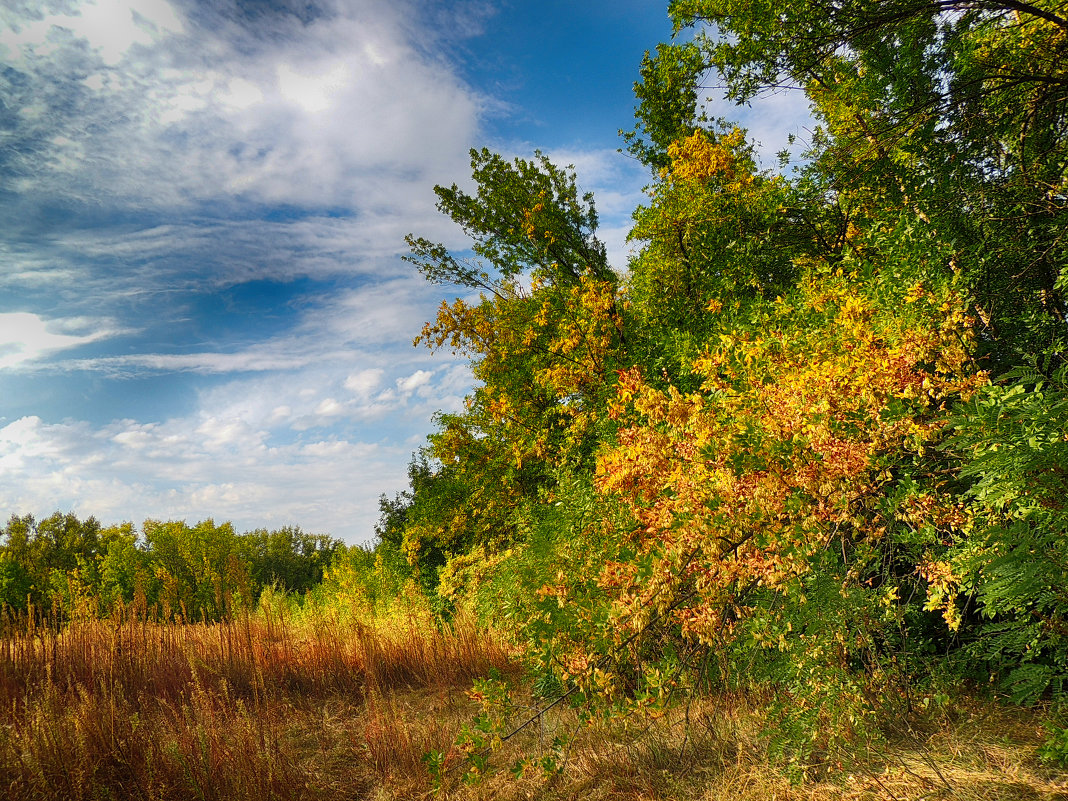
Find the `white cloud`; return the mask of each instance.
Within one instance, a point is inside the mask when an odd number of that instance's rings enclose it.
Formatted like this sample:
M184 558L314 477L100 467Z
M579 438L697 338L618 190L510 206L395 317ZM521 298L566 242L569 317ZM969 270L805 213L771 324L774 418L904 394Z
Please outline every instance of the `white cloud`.
M341 416L345 411L345 407L334 398L330 397L322 400L316 408L314 414L321 418L327 418Z
M36 314L25 312L0 313L0 369L20 367L56 352L73 348L115 335L114 329L107 327L99 327L84 334L67 333L87 328L91 329L99 324L93 321L81 319L61 320L46 320Z
M85 42L108 66L117 66L134 45L148 46L157 42L163 35L181 33L184 27L173 7L164 0L91 0L83 3L72 13L45 14L40 17L9 21L10 27L0 35L0 43L10 49L12 60L21 64L31 55L51 55L61 48L59 42L65 33Z
M433 184L465 180L470 145L478 144L480 118L493 103L469 88L443 58L439 29L456 28L456 37L476 33L484 4L429 4L434 21L424 20L406 0L323 0L320 16L283 14L285 3L169 2L162 0L64 0L62 10L0 11L0 95L17 113L4 133L5 160L0 285L7 297L48 298L48 313L28 303L19 316L0 316L0 366L67 371L87 384L137 379L182 373L183 407L158 404L153 412L70 409L59 415L0 416L0 515L68 509L109 522L150 518L231 519L239 529L292 524L357 541L369 538L379 495L404 488L406 459L430 428L433 411L457 411L473 380L464 360L410 345L443 294L395 260L409 231L462 248L463 234L434 210ZM260 332L255 318L232 339L196 328L194 301L251 280L296 281L327 282L296 297L285 324ZM612 151L563 153L562 163L575 162L583 188L595 190L607 240L616 266L643 169ZM156 325L151 342L127 337L122 351L72 359L74 347ZM181 342L161 327L190 323ZM253 8L256 19L235 18Z
M246 372L274 371L298 368L306 364L306 358L300 356L279 354L269 348L255 347L245 351L236 353L138 354L63 361L54 365L54 369L99 371L116 375L129 375L146 371L175 372L187 372L207 375Z
M280 22L237 25L200 7L194 19L162 0L102 0L80 3L73 13L21 19L13 14L9 30L0 36L15 78L3 86L12 106L25 109L9 138L31 147L11 148L13 170L19 174L23 194L168 209L221 199L347 207L372 216L386 208L431 213L430 185L450 179L465 167L467 148L474 142L483 100L437 60L425 44L436 36L404 4L380 0L340 3L327 14L304 24L278 14Z
M261 103L264 99L263 93L257 85L240 77L234 77L227 82L226 89L217 94L217 99L235 111L247 109Z
M265 432L255 430L245 421L238 418L224 418L208 417L195 428L195 433L204 447L209 450L217 450L224 449L230 446L239 446L244 450L259 450L266 435Z
M424 370L417 370L416 372L408 376L396 380L396 385L403 396L408 396L427 386L431 380L432 372Z
M341 94L352 81L353 76L345 64L341 63L317 74L308 75L297 72L288 64L280 64L277 71L279 91L284 99L298 106L305 111L314 114L325 111L335 106Z
M701 100L706 106L710 117L719 117L736 122L747 130L750 141L754 142L761 168L776 169L778 165L777 153L784 150L790 151L793 157L798 158L808 143L815 124L810 112L810 105L804 92L799 89L784 89L761 95L745 106L738 106L722 98L722 88L708 92ZM796 144L790 145L790 136L796 137Z
M365 398L369 396L373 390L380 386L384 370L381 368L366 368L350 375L344 380L344 387L359 397Z
M403 487L407 453L400 449L343 438L271 446L252 434L242 421L214 419L170 421L150 426L125 419L95 430L86 423L46 424L36 417L25 417L0 428L0 480L8 490L0 500L0 515L73 511L82 516L95 515L105 523L143 519L231 520L239 530L293 525L359 542L369 541L377 512L377 497Z

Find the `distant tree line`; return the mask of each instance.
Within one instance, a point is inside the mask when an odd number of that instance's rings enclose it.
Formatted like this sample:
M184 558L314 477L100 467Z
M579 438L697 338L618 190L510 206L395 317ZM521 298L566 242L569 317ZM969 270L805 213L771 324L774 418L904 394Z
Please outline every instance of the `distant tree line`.
M130 522L105 527L94 517L83 518L58 512L40 521L29 515L12 517L5 526L0 553L0 602L12 616L32 613L58 615L61 619L110 613L118 606L140 609L144 613L191 621L223 619L244 604L255 604L266 587L300 595L317 586L343 543L328 536L309 534L296 527L237 533L229 522L217 526L211 518L191 526L185 522L146 520L139 533Z

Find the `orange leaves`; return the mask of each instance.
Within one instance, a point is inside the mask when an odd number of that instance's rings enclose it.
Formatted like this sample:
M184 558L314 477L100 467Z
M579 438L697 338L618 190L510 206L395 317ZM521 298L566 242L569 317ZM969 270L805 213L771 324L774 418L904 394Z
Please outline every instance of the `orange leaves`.
M965 368L968 321L959 298L950 293L912 293L912 308L926 307L906 321L879 308L857 288L852 277L837 273L804 282L789 302L780 299L756 330L734 329L713 340L692 367L703 380L700 393L652 388L635 369L621 372L610 415L622 424L616 445L599 454L596 482L600 491L621 497L638 524L633 535L640 552L653 560L652 576L641 577L642 587L620 587L620 621L640 618L634 605L650 604L649 587L658 587L657 576L677 589L688 586L693 598L675 611L685 633L706 642L723 632L725 610L754 586L787 593L815 555L837 538L863 540L868 532L856 528L863 499L880 485L877 465L882 456L903 448L920 447L940 429L939 407L950 394L965 392L985 378ZM610 584L618 586L622 575L616 570Z
M489 383L498 383L502 374L513 372L518 363L529 363L532 369L530 376L539 386L561 399L599 387L604 383L609 363L621 339L623 323L618 313L616 288L610 283L584 274L575 284L562 288L535 282L532 296L483 298L475 307L460 299L440 305L436 321L425 325L415 344L425 344L432 349L448 346L455 351L472 356L477 377Z

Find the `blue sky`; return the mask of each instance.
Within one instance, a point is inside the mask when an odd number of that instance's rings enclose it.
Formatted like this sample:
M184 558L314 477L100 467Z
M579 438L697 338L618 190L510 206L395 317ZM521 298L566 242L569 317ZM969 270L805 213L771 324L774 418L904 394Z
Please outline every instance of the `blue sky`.
M434 184L465 183L471 146L527 157L538 147L560 164L575 164L581 188L594 191L613 265L625 271L630 212L640 200L646 173L619 152L618 129L632 127L632 92L642 54L671 35L665 4L651 0L470 0L5 0L0 18L0 515L70 511L109 523L153 519L231 520L239 530L290 525L360 543L371 540L379 495L404 489L407 460L432 428L433 412L458 408L471 383L463 361L413 348L411 340L447 293L426 284L400 258L409 231L463 249L462 235L434 210ZM804 116L803 98L781 96L753 109L716 109L748 123L765 153L774 153Z

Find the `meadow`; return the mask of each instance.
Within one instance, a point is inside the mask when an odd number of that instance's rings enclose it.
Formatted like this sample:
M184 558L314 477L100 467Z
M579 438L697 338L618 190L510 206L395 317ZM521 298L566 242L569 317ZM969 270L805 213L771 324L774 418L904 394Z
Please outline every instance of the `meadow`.
M280 595L267 593L256 611L215 623L163 622L135 609L116 608L110 617L49 625L46 619L9 618L0 645L0 799L233 799L398 799L436 797L463 799L798 799L1051 799L1068 797L1068 774L1042 767L1034 755L1044 736L1041 712L961 699L905 728L888 727L883 745L858 752L854 764L839 764L819 779L793 784L766 757L762 698L708 694L668 709L623 719L583 717L580 709L533 695L518 648L461 613L446 626L416 604L379 611L300 606ZM498 734L485 740L483 772L471 771L472 722L494 705L472 687L489 675L508 688L510 702L501 703ZM560 761L545 771L550 753Z

